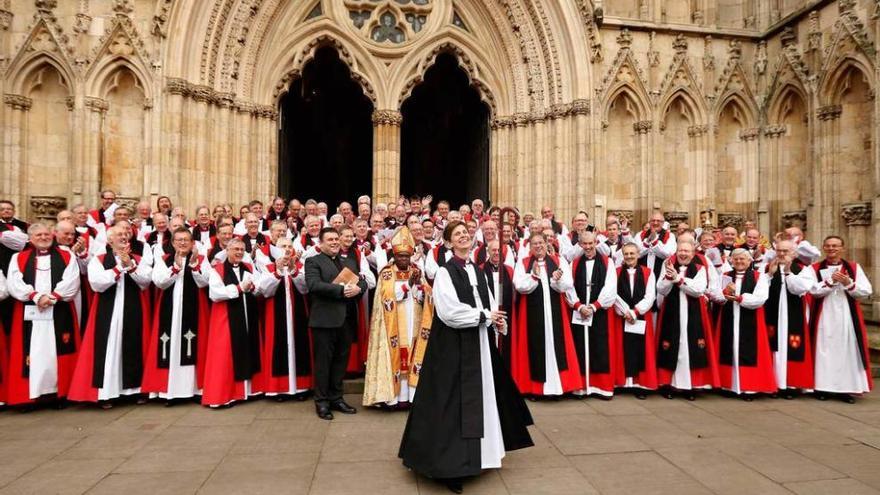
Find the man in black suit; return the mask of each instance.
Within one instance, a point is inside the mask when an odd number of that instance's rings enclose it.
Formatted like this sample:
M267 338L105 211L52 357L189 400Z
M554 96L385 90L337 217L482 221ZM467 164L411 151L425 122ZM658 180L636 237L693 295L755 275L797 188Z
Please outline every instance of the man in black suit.
M359 268L354 257L343 258L339 256L340 247L339 234L335 229L328 227L319 231L320 253L307 259L305 263L305 277L308 288L310 305L309 324L313 332L315 393L316 413L322 419L333 420L332 410L348 414L356 414L356 409L345 402L342 396L342 382L349 358L350 348L357 325L357 300L368 287L362 278L355 284L332 283L345 266L354 273L359 275Z

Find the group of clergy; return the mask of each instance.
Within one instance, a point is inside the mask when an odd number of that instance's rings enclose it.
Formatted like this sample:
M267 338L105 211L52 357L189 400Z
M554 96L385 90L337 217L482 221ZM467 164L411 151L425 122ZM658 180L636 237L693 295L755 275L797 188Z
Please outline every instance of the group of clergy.
M546 206L538 219L513 208L485 208L480 200L456 210L443 200L432 206L432 198L402 198L395 204L373 204L368 196L359 197L356 208L343 201L332 215L324 202L274 199L267 210L256 200L235 212L227 205L198 207L190 218L163 195L155 205L120 206L113 191L103 191L99 208L76 207L60 212L54 226L17 220L13 203L0 199L0 403L30 407L40 403L91 402L109 409L119 400L200 400L205 406L222 407L259 395L304 399L317 384L304 261L322 252L322 230L330 226L339 233L340 257L353 259L357 278L370 289L356 296L357 318L346 372L365 376L364 405L403 409L413 402L434 319L435 275L457 255L441 234L450 221L464 221L472 243L466 263L486 280L495 309L507 315L507 324L492 339L520 392L533 399L566 395L610 399L617 390L630 390L640 399L653 389L670 398L678 393L693 401L695 390L720 389L749 400L760 393L786 396L809 390L822 399L834 396L849 402L872 387L866 330L859 301L872 293L870 282L859 264L843 259L844 241L835 235L823 240L824 259L796 227L767 240L755 227L693 230L680 223L674 233L659 212L642 229L631 233L625 220L609 216L603 231L590 224L586 212L579 212L567 228Z

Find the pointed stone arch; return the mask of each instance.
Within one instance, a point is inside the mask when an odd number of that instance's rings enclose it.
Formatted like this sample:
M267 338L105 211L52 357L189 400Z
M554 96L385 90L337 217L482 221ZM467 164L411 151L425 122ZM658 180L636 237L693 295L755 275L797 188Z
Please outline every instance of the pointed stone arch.
M475 88L491 111L490 118L499 115L498 100L495 95L500 94L502 101L508 101L502 85L502 79L495 71L488 67L489 63L487 58L456 40L458 33L441 33L434 42L426 45L418 52L410 55L402 61L400 70L391 78L391 92L398 95L397 102L398 109L411 94L413 90L424 78L426 73L436 62L438 56L443 53L450 53L455 55L460 67L464 70L468 77L471 86Z
M632 97L639 110L639 120L650 120L651 106L651 100L649 94L647 81L641 68L633 56L631 51L627 45L620 50L612 65L596 91L598 101L603 102L603 119L607 119L608 110L617 97L623 92Z
M277 103L281 95L286 92L292 80L300 76L304 67L314 58L317 50L325 46L333 47L350 70L352 79L360 85L364 93L375 106L378 96L373 81L379 79L376 75L378 70L373 59L351 40L347 40L346 35L324 20L317 20L315 26L327 24L324 28L319 28L319 34L310 36L306 33L302 33L284 43L291 49L274 51L274 53L286 60L279 65L274 65L266 61L266 77L259 80L254 88L256 101L264 101L266 92L270 95L273 105Z
M63 77L71 93L75 93L75 86L78 80L70 56L69 48L66 43L66 37L60 34L59 28L43 18L38 18L5 72L11 83L6 93L23 94L24 85L33 76L35 71L41 70L42 66L46 64L53 66Z
M867 84L872 90L876 87L874 79L874 72L870 63L857 56L847 55L840 58L832 70L828 71L820 84L818 96L820 102L824 105L837 105L849 84L849 79L854 71L858 72L864 79Z
M151 68L152 62L135 27L127 16L119 15L113 19L111 28L102 36L89 58L91 62L85 74L85 92L89 95L102 95L102 90L108 78L122 68L129 70L136 76L147 98L152 98L150 82L152 78Z
M663 130L666 119L670 111L674 105L678 105L677 109L687 118L691 126L695 126L706 125L706 111L702 103L704 100L700 97L695 95L687 88L683 87L679 87L664 98L658 106L659 110L657 114L660 125L660 129Z

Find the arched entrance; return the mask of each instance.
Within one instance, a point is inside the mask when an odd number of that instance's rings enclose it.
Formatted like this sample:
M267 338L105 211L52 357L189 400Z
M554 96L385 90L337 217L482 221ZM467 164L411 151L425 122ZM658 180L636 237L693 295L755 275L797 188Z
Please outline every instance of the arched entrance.
M327 202L331 209L341 201L352 201L362 194L371 194L373 153L372 103L363 93L362 88L351 77L350 71L333 47L322 47L315 52L315 57L303 69L302 76L292 82L288 92L282 96L279 105L279 194L287 198L296 198L304 201L309 198Z
M402 106L401 153L401 193L406 195L415 194L432 194L435 200L446 199L455 207L476 198L488 199L489 183L489 110L476 89L471 87L467 75L453 54L443 53L438 56L434 65L426 72L424 81L419 84Z

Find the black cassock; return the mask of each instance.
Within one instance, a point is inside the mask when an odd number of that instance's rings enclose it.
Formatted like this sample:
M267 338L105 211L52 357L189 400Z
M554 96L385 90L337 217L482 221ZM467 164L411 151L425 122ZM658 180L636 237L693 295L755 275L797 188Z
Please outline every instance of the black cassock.
M418 388L402 439L399 455L406 467L431 478L455 478L478 475L481 471L481 439L483 435L483 411L480 338L479 325L469 328L449 328L435 313L429 342L420 375ZM531 415L505 366L494 343L489 339L496 402L505 451L510 451L534 445L526 427L533 424ZM446 266L459 301L477 307L467 272L458 258L453 258ZM484 308L489 308L489 292L485 277L477 276L477 288Z

